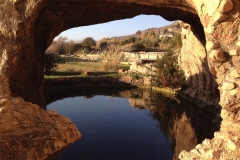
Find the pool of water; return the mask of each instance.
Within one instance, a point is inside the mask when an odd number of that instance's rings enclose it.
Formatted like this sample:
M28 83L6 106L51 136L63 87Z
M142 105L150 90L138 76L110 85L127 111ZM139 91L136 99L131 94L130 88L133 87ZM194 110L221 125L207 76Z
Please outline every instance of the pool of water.
M177 159L179 152L184 149L189 150L193 148L205 138L212 136L214 131L209 124L205 125L206 133L195 133L195 129L202 130L197 128L199 122L193 121L191 110L172 98L165 97L161 95L156 95L152 96L142 91L138 92L126 91L113 96L99 95L93 95L89 98L85 96L79 96L64 98L63 99L54 101L47 105L47 110L56 110L60 114L68 117L75 124L82 134L82 138L73 144L62 153L58 158L60 160L68 160L66 159L77 160L81 159L88 160L159 160L161 159L166 160Z

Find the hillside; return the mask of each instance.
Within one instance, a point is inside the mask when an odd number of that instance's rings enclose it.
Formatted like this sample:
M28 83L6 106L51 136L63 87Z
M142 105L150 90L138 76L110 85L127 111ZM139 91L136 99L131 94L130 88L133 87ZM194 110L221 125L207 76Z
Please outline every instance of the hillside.
M135 34L122 36L114 37L110 38L113 39L120 40L132 37L139 38L139 37L143 39L147 36L149 32L153 31L155 35L157 35L167 33L181 33L181 27L178 21L175 22L170 25L165 26L157 28L149 28L145 30L141 31L140 30L140 34L136 34L135 32Z

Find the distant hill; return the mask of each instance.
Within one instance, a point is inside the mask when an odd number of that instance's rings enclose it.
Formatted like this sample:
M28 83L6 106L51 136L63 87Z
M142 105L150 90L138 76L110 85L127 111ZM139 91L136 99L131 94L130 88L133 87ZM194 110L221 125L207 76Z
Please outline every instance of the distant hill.
M150 31L153 31L155 34L156 35L167 33L181 33L181 27L178 21L174 22L173 24L157 28L149 28L145 30L141 31L140 30L140 34L135 34L137 33L130 35L121 36L115 37L111 37L111 39L114 39L119 40L128 38L132 37L139 38L139 37L143 39L147 36Z

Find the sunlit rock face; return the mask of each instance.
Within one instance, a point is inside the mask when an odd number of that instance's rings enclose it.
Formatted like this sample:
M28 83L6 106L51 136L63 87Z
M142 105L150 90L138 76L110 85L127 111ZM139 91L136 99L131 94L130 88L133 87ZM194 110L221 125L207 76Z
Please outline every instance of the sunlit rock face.
M6 97L0 100L0 131L0 159L45 159L49 158L50 159L56 157L64 149L81 137L80 133L76 127L67 117L61 116L55 111L48 111L41 109L36 105L29 102L25 102L22 98L16 98Z
M6 0L0 0L0 15L1 19L0 28L0 87L5 89L0 92L1 99L5 98L9 96L16 97L21 97L25 100L41 106L45 106L43 94L43 53L56 35L68 28L106 22L119 19L128 18L141 14L151 14L160 15L168 20L181 20L190 24L193 35L202 43L206 50L206 56L210 72L216 77L216 81L220 92L221 117L223 118L221 130L216 135L213 140L205 142L194 150L190 152L183 152L180 158L185 159L190 159L195 157L205 159L228 159L232 157L239 157L239 142L240 98L239 87L240 61L239 57L240 41L238 36L240 31L239 27L240 21L239 15L240 7L240 2L237 0L177 0L173 1L159 0L101 0L97 1L81 0L71 0L67 1L63 0L31 0L33 1L19 0L14 1ZM204 75L210 77L209 72L203 69L197 69L204 72ZM201 67L198 62L194 67ZM200 95L205 95L202 88ZM202 79L200 75L196 80ZM194 55L192 57L194 62L195 60ZM198 56L196 61L200 61ZM203 66L207 66L205 61Z
M213 110L216 112L220 113L219 97L220 99L219 93L218 86L215 80L216 77L211 73L208 66L206 49L204 45L206 40L199 40L196 36L192 31L191 26L187 24L182 22L182 34L181 32L183 45L182 48L181 53L178 60L180 67L185 73L186 81L187 86L181 91L180 96L184 94L192 98L195 104L198 104L202 108L215 108L209 110Z

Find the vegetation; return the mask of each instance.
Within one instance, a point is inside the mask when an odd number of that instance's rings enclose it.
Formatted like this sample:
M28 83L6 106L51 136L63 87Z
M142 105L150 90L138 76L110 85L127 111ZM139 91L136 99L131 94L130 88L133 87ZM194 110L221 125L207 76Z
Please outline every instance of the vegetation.
M134 80L138 80L140 78L138 74L136 73L134 73L131 75L133 81Z
M169 87L174 88L182 86L185 84L185 79L184 72L181 70L180 69L177 63L177 60L178 56L171 50L169 50L162 56L163 57L158 59L155 66L157 70L156 73L156 75L154 77L154 85L160 87Z
M125 37L115 38L104 38L100 41L96 42L92 37L88 37L81 41L72 41L65 37L60 37L54 41L48 49L48 51L56 54L57 55L70 55L73 57L60 57L60 59L57 63L53 56L47 54L45 60L44 72L49 75L51 74L54 75L72 75L76 76L80 75L84 72L100 72L105 71L114 72L121 67L129 69L129 65L127 66L120 65L120 62L126 59L120 51L130 51L134 52L143 51L161 51L170 48L170 49L163 57L158 59L156 65L156 74L154 77L154 84L159 87L178 87L184 84L185 80L183 72L179 68L177 64L177 55L172 51L182 47L181 35L177 33L170 33L174 36L170 37L166 36L160 39L159 40L159 35L160 31L155 29L156 30L137 31L135 35ZM136 74L137 75L131 75L133 79L137 79L140 77ZM92 51L97 51L95 55L94 55ZM97 55L95 60L92 56L96 56ZM166 29L164 33L168 33ZM91 50L91 54L87 55L89 54Z
M148 31L147 38L148 39L155 39L155 35L154 31L150 31L149 33Z
M107 49L108 44L107 41L103 41L101 42L100 42L99 46L101 50Z
M84 51L88 52L92 50L92 48L96 46L96 42L93 38L89 37L85 38L82 42L78 42L76 41L70 40L66 37L64 37L60 36L59 38L52 42L52 43L47 50L49 52L61 55L70 55L82 53L82 51Z
M136 33L138 35L142 34L140 33L142 32L138 30Z
M136 42L132 44L131 47L131 51L140 51L144 49L146 47L142 44L144 43L138 42Z
M56 63L56 59L54 55L55 54L45 54L44 61L44 73L46 74L50 74L55 68L56 70L57 64Z
M173 35L173 37L167 37L167 36L162 38L160 41L162 44L169 44L169 48L174 48L172 49L177 48L181 48L182 46L181 34L176 33L176 34Z
M92 37L88 37L84 39L81 44L82 44L83 47L87 50L91 50L91 46L92 47L96 46L96 42Z
M118 69L118 67L121 61L123 61L124 57L123 54L119 53L122 51L120 51L120 47L116 46L109 46L108 49L103 51L100 55L102 59L102 66L104 70L114 70Z
M182 46L181 34L175 34L172 39L172 47L175 48L181 48Z

